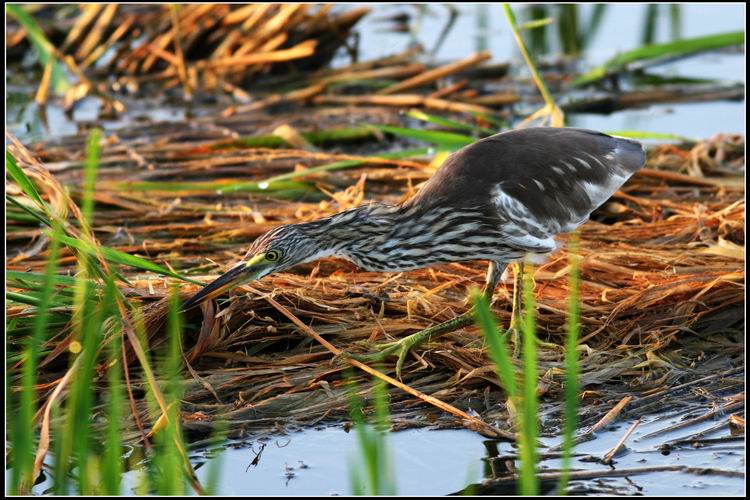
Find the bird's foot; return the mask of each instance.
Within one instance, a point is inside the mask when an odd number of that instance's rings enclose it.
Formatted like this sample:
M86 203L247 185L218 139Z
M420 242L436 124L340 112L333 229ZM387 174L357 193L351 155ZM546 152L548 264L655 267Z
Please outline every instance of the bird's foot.
M546 342L538 338L536 340L537 347L540 347L553 350L561 351L565 352L565 348L563 345L555 344L557 343Z
M398 356L396 367L397 376L400 380L402 366L410 350L414 347L422 343L425 339L418 338L421 332L407 337L398 341L377 344L370 346L377 352L361 355L351 355L356 359L362 362L372 362L381 361L387 357L394 355Z
M520 329L516 326L512 326L510 330L511 330L512 335L513 351L512 355L513 359L519 359L520 355L521 347L521 338Z
M521 339L521 333L520 329L516 327L512 327L510 330L513 346L512 359L520 359L522 346ZM565 347L555 343L546 342L538 338L535 338L536 347L546 348L551 350L564 351Z
M411 349L420 345L432 337L454 331L467 325L472 323L472 316L469 312L456 317L456 318L423 330L394 342L383 343L372 346L377 352L364 355L352 355L361 362L375 361L379 361L389 356L397 355L396 372L398 378L401 378L401 370L408 354Z

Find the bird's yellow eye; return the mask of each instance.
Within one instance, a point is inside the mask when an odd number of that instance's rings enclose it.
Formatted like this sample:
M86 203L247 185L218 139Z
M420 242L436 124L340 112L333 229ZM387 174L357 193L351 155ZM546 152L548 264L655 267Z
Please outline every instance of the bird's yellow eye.
M276 250L271 250L265 253L265 259L270 262L275 262L279 260L280 256L280 252Z

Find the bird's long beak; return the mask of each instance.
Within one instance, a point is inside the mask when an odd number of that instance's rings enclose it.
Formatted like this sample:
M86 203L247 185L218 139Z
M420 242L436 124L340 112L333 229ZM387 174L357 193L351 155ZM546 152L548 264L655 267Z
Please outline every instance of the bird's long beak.
M255 280L263 276L267 266L264 256L261 254L246 262L242 262L231 269L203 288L182 305L182 310L186 311L204 302L220 295L238 286Z

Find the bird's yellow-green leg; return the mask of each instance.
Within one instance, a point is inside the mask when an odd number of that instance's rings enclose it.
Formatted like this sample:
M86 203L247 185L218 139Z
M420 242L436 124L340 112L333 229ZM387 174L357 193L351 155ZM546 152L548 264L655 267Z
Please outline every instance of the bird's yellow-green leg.
M354 356L364 361L379 360L391 355L399 355L396 367L397 376L400 376L402 366L410 350L433 337L454 331L473 323L473 308L468 311L452 319L420 331L395 342L381 344L375 347L379 352L363 356ZM489 266L485 285L483 290L483 294L490 304L497 285L506 267L507 264L491 262Z
M523 309L522 297L524 266L523 261L514 264L514 282L513 299L510 326L510 330L512 335L513 349L512 355L514 359L519 359L521 350L521 328ZM555 350L564 350L564 347L551 343L545 342L535 336L537 346Z

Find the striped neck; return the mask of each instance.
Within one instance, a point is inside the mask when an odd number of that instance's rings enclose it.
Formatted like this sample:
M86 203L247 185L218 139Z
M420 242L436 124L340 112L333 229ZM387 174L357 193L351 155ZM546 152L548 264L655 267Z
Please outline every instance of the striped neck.
M437 208L425 211L409 205L393 206L381 204L371 204L336 214L331 217L296 225L316 246L304 261L308 261L327 256L338 256L351 261L363 269L369 271L403 271L421 268L441 263L488 259L505 256L499 254L497 228L479 222L486 219L478 209Z

